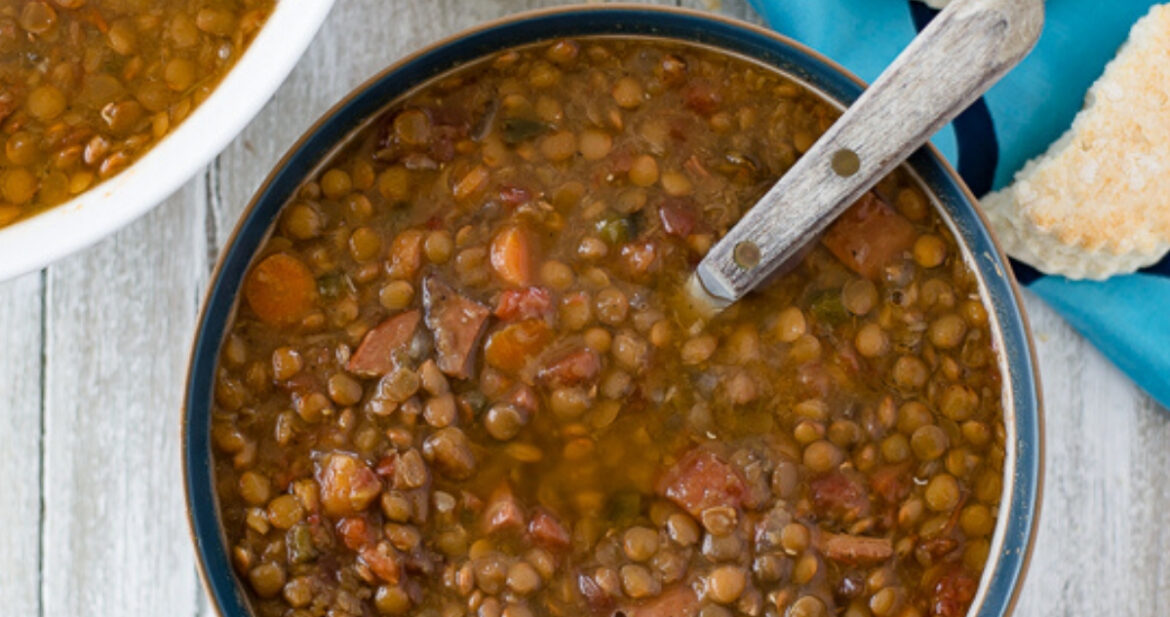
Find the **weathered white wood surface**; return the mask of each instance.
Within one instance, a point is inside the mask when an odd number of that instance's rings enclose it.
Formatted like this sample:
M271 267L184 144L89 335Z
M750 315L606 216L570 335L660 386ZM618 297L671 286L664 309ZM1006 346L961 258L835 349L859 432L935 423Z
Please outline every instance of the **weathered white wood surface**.
M147 217L91 249L34 274L0 285L0 608L12 616L89 617L211 615L196 575L185 520L179 466L179 404L193 321L212 262L248 198L276 160L312 120L368 75L413 49L483 20L550 3L539 0L339 0L333 15L293 75L256 120L211 167ZM1170 615L1170 419L1034 297L1029 298L1047 400L1047 486L1039 540L1018 616ZM683 4L751 18L743 0L683 0Z
M33 615L39 606L42 461L41 441L42 427L43 273L33 273L0 285L0 604L10 606L13 614Z

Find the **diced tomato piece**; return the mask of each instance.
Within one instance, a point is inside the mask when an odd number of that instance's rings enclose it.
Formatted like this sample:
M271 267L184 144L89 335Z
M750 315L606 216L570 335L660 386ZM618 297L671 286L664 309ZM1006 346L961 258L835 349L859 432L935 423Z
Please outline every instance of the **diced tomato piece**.
M15 97L9 92L0 94L0 123L17 109L18 105L15 101ZM13 24L11 33L5 31L4 26L0 25L0 39L7 38L15 38L15 28Z
M797 380L804 388L805 393L823 397L828 395L832 387L831 378L824 364L818 361L800 365L797 369Z
M482 519L484 532L489 534L513 530L522 530L525 526L525 515L511 489L505 482L494 490L484 510Z
M719 109L722 99L717 87L705 79L694 79L683 88L682 95L685 106L703 115L711 115Z
M894 262L897 257L912 247L917 236L912 224L870 191L865 195L830 226L821 241L837 259L856 273L871 279L879 279L885 267Z
M395 352L406 347L413 337L422 315L419 310L410 310L398 314L385 320L367 333L345 367L349 371L365 377L377 377L390 372L396 366Z
M327 455L317 464L316 476L320 488L322 505L326 514L333 517L349 516L365 510L381 492L382 485L376 474L366 463L355 456L345 453L334 452Z
M511 185L504 185L500 187L498 194L500 202L508 206L515 207L531 201L532 197L531 192L522 187Z
M473 354L490 314L488 308L455 292L452 288L430 275L424 281L423 288L424 294L423 301L426 325L433 331L438 366L443 373L456 378L466 379L471 373Z
M684 164L683 167L694 176L705 178L710 176L710 173L696 155L691 155Z
M622 246L620 254L627 271L634 277L644 276L656 268L658 251L657 246L652 240L640 240L627 243Z
M650 600L643 604L630 608L624 612L631 617L693 617L698 613L699 601L695 593L689 586L679 585L664 592L656 598Z
M737 509L741 504L747 491L745 481L739 472L731 465L709 450L697 448L688 453L666 472L659 482L658 489L660 493L696 517L705 509L715 506L728 506Z
M878 468L870 473L870 485L874 492L888 504L897 504L909 494L911 481L908 473L911 465L908 461L900 464L886 465Z
M533 388L525 384L521 383L516 385L506 398L505 400L518 408L531 414L535 414L539 408L539 401L536 393Z
M665 232L670 235L683 238L689 236L695 229L697 222L697 218L690 203L685 200L675 198L664 201L659 207L658 213Z
M593 613L598 615L607 614L613 608L614 602L614 598L600 586L594 578L587 574L578 574L577 580L578 584L578 589L586 603Z
M278 385L293 395L295 404L296 399L311 395L316 392L320 392L325 389L321 379L317 376L308 371L301 371L288 380Z
M387 542L383 541L375 545L365 547L359 553L361 560L368 566L375 576L390 584L398 584L400 577L400 571L399 556L396 550Z
M538 509L534 513L529 523L528 530L535 541L551 548L560 549L568 547L571 539L569 533L559 521L550 513L542 509Z
M519 372L543 350L552 339L553 333L547 323L539 319L530 319L507 325L488 336L484 353L485 362L490 366L513 374Z
M584 382L589 382L596 378L600 371L601 363L598 354L590 349L582 348L567 353L560 356L548 363L539 371L538 376L541 380L553 387L577 385Z
M341 519L337 524L337 530L347 548L354 551L358 551L363 547L373 543L377 540L376 530L364 517L347 517Z
M284 327L296 324L311 310L316 299L316 281L308 268L300 259L285 253L277 253L267 257L253 268L244 285L244 295L249 307L264 323Z
M609 166L609 171L616 175L625 174L631 168L634 157L634 152L631 146L625 145L613 149L607 159Z
M532 264L534 260L532 242L526 230L517 225L509 225L496 233L491 243L489 256L492 267L501 280L508 284L518 287L522 287L529 284L531 279Z
M454 159L456 149L455 145L457 141L463 138L465 132L460 127L454 126L435 126L433 130L434 138L431 143L430 150L431 155L437 160L443 162L448 162Z
M548 289L541 287L529 287L521 289L509 289L501 292L494 310L494 314L501 319L509 321L542 317L551 310L552 296Z
M392 452L380 458L375 467L375 472L380 476L387 478L393 477L399 457L398 452Z
M956 566L943 575L934 586L933 592L934 596L930 606L930 616L935 617L963 617L975 595L978 584L977 579Z
M830 517L846 521L853 521L868 515L870 510L869 495L864 483L856 474L839 471L833 471L814 478L809 483L810 492L817 511Z
M935 560L939 560L956 549L959 545L958 539L947 536L940 536L921 541L920 547Z

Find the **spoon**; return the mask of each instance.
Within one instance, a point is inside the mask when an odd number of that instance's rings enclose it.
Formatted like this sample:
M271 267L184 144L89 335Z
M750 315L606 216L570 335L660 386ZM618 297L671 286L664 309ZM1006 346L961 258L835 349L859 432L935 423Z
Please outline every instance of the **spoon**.
M686 284L688 298L700 315L710 317L740 299L795 256L838 216L1029 53L1039 37L1043 22L1043 0L953 0L821 137L706 255Z

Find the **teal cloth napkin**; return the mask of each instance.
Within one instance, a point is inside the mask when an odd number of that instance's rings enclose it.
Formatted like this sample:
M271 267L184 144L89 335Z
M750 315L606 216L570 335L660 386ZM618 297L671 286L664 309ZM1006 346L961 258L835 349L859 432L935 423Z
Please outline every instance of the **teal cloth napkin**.
M1127 37L1131 26L1156 3L1148 0L1056 0L1046 3L1046 24L1035 51L982 98L932 140L953 164L976 195L1007 185L1026 161L1040 154L1070 126L1088 90ZM1048 303L1165 408L1170 406L1170 258L1134 274L1114 277L1106 281L1076 281L1042 274L1023 263L1012 261L1019 280ZM749 0L773 28L829 56L866 81L875 79L937 12L918 2L902 0L819 0L812 2Z

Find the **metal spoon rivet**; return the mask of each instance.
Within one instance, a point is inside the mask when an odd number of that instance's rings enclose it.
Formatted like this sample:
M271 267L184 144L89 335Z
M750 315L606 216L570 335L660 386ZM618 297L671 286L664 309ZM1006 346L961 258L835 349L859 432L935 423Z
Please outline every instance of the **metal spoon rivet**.
M733 257L736 264L745 270L753 268L759 264L761 256L759 247L754 243L750 241L742 241L735 246Z
M848 177L858 172L860 168L860 160L858 155L854 151L844 148L835 152L832 157L831 162L832 168L836 174L842 177Z

